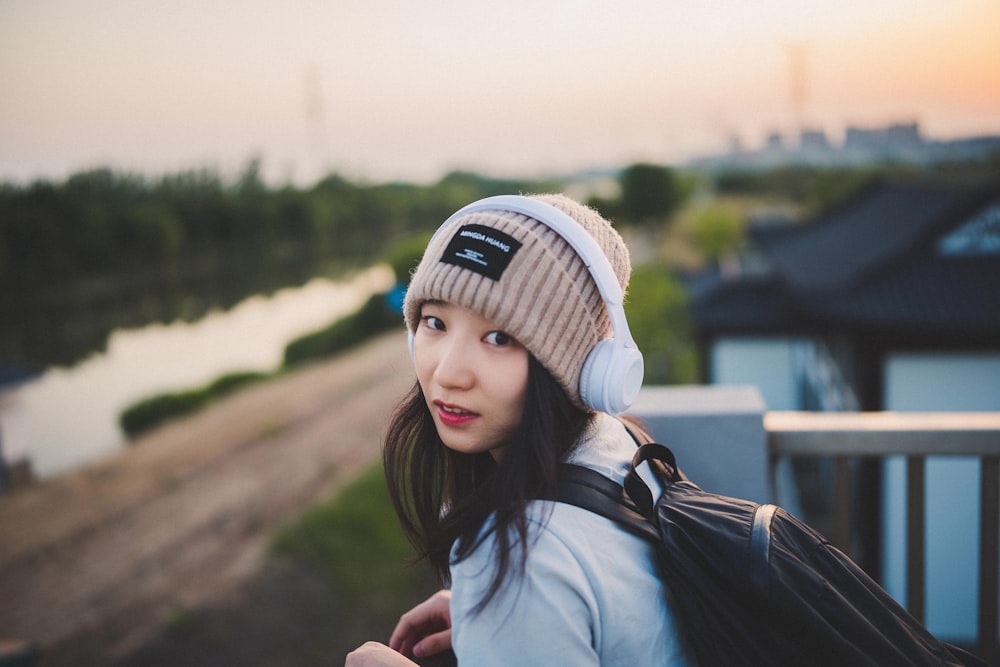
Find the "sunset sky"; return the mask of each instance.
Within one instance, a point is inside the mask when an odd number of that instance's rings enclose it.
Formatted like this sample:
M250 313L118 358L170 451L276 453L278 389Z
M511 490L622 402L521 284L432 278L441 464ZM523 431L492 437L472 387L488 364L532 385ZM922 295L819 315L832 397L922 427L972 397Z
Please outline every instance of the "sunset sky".
M153 174L208 167L232 175L258 155L270 181L308 183L327 170L369 180L434 180L455 167L501 176L528 176L621 165L640 160L672 163L725 149L734 135L747 147L759 145L768 131L789 131L796 125L793 80L801 83L800 117L839 144L846 125L871 126L916 121L930 139L1000 133L1000 3L995 0L624 0L505 0L501 2L355 0L0 0L0 179L21 182L41 177L57 180L78 169L105 166Z

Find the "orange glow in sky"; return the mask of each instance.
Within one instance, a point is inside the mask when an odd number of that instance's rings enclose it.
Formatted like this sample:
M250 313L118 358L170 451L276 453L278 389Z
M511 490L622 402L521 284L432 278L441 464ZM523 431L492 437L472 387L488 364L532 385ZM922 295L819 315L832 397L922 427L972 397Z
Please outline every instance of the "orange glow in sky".
M723 150L734 135L752 148L770 131L792 131L797 118L839 143L846 126L919 121L924 136L934 139L1000 133L1000 4L994 0L811 0L704 0L696 3L677 0L507 0L503 3L283 0L137 2L133 0L4 0L0 5L0 179L60 178L74 170L102 165L154 173L208 167L232 173L259 155L270 179L308 182L327 169L366 179L432 180L457 167L498 175L530 176L646 160L672 162ZM792 80L799 81L800 96L792 96Z

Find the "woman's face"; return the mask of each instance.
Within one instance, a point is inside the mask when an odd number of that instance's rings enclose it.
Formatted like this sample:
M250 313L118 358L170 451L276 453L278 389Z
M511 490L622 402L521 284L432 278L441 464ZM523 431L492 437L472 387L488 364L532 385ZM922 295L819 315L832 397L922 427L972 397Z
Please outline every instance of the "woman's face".
M490 452L496 459L521 421L528 378L529 356L527 350L490 320L466 308L445 302L429 301L422 305L420 322L414 338L413 352L417 378L441 439L448 448L465 453Z

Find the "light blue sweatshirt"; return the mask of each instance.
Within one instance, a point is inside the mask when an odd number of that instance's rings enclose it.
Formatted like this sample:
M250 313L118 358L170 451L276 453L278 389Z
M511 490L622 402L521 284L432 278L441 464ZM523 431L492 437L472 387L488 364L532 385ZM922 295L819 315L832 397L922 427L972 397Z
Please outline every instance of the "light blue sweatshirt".
M487 538L471 556L451 566L453 644L460 666L501 667L536 665L584 667L594 665L627 667L695 664L685 657L673 615L667 604L662 583L656 571L653 548L643 540L628 533L609 520L588 511L562 503L535 501L528 507L532 530L524 576L518 579L516 567L488 606L479 614L472 613L491 580L494 570L494 538ZM600 412L575 453L571 462L590 467L621 483L637 446L619 421Z

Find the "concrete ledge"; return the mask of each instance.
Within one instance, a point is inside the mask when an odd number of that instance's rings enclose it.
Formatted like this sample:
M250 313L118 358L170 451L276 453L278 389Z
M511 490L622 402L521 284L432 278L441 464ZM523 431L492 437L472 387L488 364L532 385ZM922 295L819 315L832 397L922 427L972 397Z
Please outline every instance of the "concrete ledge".
M684 474L704 490L759 502L773 502L769 471L767 439L763 421L766 406L759 390L753 386L704 385L700 386L664 386L644 387L629 413L645 422L658 442L671 447Z

